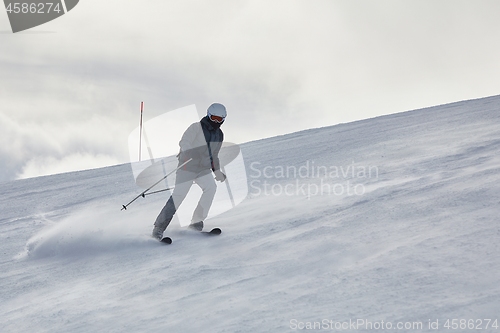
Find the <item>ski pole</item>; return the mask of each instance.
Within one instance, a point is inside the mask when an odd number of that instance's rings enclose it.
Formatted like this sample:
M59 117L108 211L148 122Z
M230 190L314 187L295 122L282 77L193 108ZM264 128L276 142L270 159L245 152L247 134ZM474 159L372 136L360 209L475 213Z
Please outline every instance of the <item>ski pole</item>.
M122 205L122 209L120 210L126 210L128 206L140 197L145 197L147 191L148 191L166 178L170 175L172 174L192 160L192 158L190 158L190 159L180 165L175 169L173 170L158 181L147 189L137 196L135 198L125 205Z
M160 190L152 192L146 193L142 196L144 197L150 195L159 193L164 192L170 190L171 190L175 187L170 187L168 188L167 188Z
M234 199L229 182L226 175L225 184L226 182L226 186L233 208L235 207L235 203ZM225 174L225 171L222 165L220 168L223 173Z

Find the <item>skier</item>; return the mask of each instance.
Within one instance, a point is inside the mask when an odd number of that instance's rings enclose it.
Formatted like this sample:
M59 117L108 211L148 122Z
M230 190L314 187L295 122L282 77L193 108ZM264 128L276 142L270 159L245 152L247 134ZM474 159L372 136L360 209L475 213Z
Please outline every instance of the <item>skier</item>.
M168 226L178 208L187 195L193 183L196 183L201 188L203 192L195 209L189 227L199 231L203 230L203 222L207 216L215 195L217 187L215 180L222 182L226 180L226 176L222 171L221 173L218 155L222 145L223 139L223 133L220 127L223 123L227 114L224 105L217 103L213 103L207 110L207 115L198 122L191 124L184 133L179 143L180 151L178 155L179 165L192 158L193 159L176 172L176 178L174 190L168 201L159 214L155 222L152 237L161 240L164 232ZM213 171L215 178L212 175Z

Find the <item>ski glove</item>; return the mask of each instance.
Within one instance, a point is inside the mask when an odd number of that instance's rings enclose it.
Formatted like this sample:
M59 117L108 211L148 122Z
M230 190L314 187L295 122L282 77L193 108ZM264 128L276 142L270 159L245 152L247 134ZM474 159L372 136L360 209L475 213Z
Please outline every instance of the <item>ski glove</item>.
M224 182L226 179L226 175L219 170L215 170L215 172L214 170L215 178L217 181Z

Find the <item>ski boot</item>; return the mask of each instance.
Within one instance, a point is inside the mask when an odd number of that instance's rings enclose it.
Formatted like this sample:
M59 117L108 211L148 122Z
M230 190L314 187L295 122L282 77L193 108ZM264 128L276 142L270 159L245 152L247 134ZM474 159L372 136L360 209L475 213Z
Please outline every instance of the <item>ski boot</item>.
M191 223L188 227L198 231L202 231L203 227L204 226L203 221L199 221L201 222Z
M163 236L163 230L160 228L156 226L155 226L152 232L152 237L160 241L162 240Z

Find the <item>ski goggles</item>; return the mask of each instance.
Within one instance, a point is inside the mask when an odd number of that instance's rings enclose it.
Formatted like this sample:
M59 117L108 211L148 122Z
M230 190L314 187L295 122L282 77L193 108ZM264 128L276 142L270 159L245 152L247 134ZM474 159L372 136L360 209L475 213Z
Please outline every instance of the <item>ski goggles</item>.
M218 116L209 114L209 119L214 122L218 123L222 123L224 121L225 117Z

